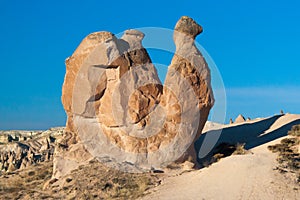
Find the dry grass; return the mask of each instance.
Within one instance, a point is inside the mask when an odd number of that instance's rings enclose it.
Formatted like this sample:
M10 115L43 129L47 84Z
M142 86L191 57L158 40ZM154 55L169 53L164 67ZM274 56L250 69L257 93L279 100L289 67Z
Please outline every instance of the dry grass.
M203 168L204 167L207 167L216 162L217 162L223 158L233 155L243 155L248 153L248 151L244 148L245 144L241 143L234 144L224 143L220 143L214 150L214 152L211 158L209 158L202 163Z
M61 193L66 198L70 198L72 199L74 195L78 198L87 199L95 199L93 198L102 199L135 199L141 196L149 189L155 186L158 180L157 176L152 174L146 173L145 174L139 173L138 174L122 172L114 169L109 168L102 164L97 161L92 161L89 165L80 167L79 169L75 170L69 175L65 179L62 188L58 188L53 187L52 189L54 192Z
M288 132L288 136L289 135L294 137L288 138L284 138L286 139L281 140L280 144L276 144L274 145L268 146L268 149L274 153L278 153L278 155L277 160L279 164L277 168L275 168L281 172L281 173L285 173L289 172L296 175L295 176L296 182L300 184L300 154L298 150L300 143L300 125L297 125L292 127L291 131Z
M18 170L14 172L4 174L0 176L0 199L25 199L30 197L34 198L38 195L41 199L50 197L49 194L43 192L42 189L44 182L50 179L52 172L52 162L43 162L45 163L38 164L30 167L22 171Z
M135 199L142 196L151 188L156 186L159 181L159 179L156 174L145 173L133 174L123 172L113 169L107 167L97 161L93 161L87 165L79 167L78 169L71 172L71 174L61 178L62 183L60 186L50 185L48 189L44 191L42 189L46 181L50 179L52 172L52 162L47 162L36 165L22 171L18 171L0 176L0 199L79 199Z
M235 152L234 150L233 155L243 155L248 153L248 152L245 148L245 144L243 143L237 143L235 147Z
M296 125L292 127L292 129L288 132L288 136L289 135L297 137L300 137L300 124L298 125Z

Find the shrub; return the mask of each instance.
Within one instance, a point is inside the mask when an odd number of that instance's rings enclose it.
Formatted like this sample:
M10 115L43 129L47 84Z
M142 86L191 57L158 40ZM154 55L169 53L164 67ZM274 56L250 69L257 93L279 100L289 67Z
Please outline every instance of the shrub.
M244 146L245 146L245 143L240 144L242 143L237 143L236 146L236 148L234 152L233 151L233 155L243 155L247 153L247 151Z
M277 162L278 160L279 165L277 168L281 173L285 172L285 173L289 171L294 174L296 174L296 182L300 183L300 155L298 151L298 147L300 144L299 135L300 137L300 125L296 125L292 127L292 128L288 133L288 135L293 136L295 137L290 138L286 138L281 140L280 144L277 144L268 146L268 149L274 153L278 153Z
M290 131L289 130L288 135L299 137L300 135L300 124L296 125L294 125Z

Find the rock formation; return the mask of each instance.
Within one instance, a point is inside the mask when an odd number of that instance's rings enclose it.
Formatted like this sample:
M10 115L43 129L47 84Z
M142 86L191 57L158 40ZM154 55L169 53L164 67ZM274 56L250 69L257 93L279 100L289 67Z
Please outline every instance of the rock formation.
M52 130L42 131L2 131L2 135L6 138L12 138L12 140L2 140L2 144L0 146L0 171L7 172L11 172L18 169L24 169L29 166L36 163L51 160L53 159L54 150L55 146L55 140L61 136L62 132L62 128L56 128ZM21 139L26 137L26 140Z
M176 24L174 34L174 40L176 47L176 51L168 70L165 82L163 86L159 79L155 68L146 50L142 45L144 34L136 30L127 30L119 40L110 32L99 32L88 35L81 43L70 58L66 59L66 73L62 93L62 102L68 117L64 137L59 142L59 148L55 148L53 177L58 178L95 157L104 162L114 163L114 167L124 163L131 163L123 168L134 167L141 169L146 169L163 167L175 160L182 162L189 159L196 163L197 157L193 143L200 135L214 101L212 90L210 84L210 73L207 63L194 43L195 37L202 32L202 27L189 17L182 17Z
M246 121L243 115L239 114L241 115L237 115L239 116L235 119L234 123L238 123L245 122Z

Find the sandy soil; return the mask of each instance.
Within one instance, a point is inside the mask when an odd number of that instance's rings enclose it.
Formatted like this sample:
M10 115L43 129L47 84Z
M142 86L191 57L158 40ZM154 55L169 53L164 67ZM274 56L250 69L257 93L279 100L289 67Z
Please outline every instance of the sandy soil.
M265 136L272 133L276 135L277 139L270 140L275 136L269 137L270 141L263 139L268 142L257 145L250 149L250 153L245 155L236 155L225 158L207 168L185 173L181 175L168 177L163 180L161 185L153 189L150 194L142 199L150 199L227 199L233 200L238 199L300 199L300 187L287 177L274 170L277 164L276 155L267 149L267 146L278 143L283 139L282 135L282 131L289 128L289 126L299 122L300 115L288 115L280 116L273 120L273 123L268 123L268 127L264 129L258 137ZM264 122L265 119L258 119L244 123L252 125L257 128L255 124ZM226 128L240 128L240 124L225 125Z

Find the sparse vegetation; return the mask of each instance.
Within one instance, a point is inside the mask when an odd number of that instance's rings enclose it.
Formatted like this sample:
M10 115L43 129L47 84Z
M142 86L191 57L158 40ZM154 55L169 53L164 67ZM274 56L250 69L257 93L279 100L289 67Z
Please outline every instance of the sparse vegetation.
M276 169L280 171L282 173L291 172L291 173L296 175L296 182L300 184L300 155L299 151L300 139L300 125L296 125L292 127L292 128L288 133L289 136L293 136L290 138L286 138L282 140L281 140L280 144L276 144L274 145L268 146L268 149L272 151L274 153L278 153L277 162L278 160L279 165Z
M212 156L210 159L206 160L202 163L202 166L207 167L213 163L217 162L221 159L232 155L242 155L247 154L248 151L244 148L245 144L243 143L232 144L226 143L221 143L216 147Z
M52 162L46 162L35 165L32 166L23 170L18 170L11 173L7 173L0 176L0 199L135 199L144 195L146 191L158 184L159 180L158 176L156 174L146 173L140 173L136 174L123 172L109 168L97 161L93 161L87 165L81 166L77 169L72 171L69 175L61 178L63 184L59 187L54 184L50 184L48 190L42 190L45 183L51 178L52 172Z
M224 157L224 154L218 153L212 156L214 157L212 159L216 162L217 162L222 158Z
M296 125L292 127L292 128L288 133L288 135L295 136L295 137L299 137L300 135L300 124L298 125Z
M97 198L108 199L135 199L141 196L149 189L153 187L157 184L158 179L157 175L152 174L148 173L138 173L138 174L122 172L114 169L109 168L97 161L89 162L89 165L83 166L76 170L72 171L72 173L65 178L65 183L63 183L63 189L51 188L62 195L66 195L67 194L66 198L70 198L72 195L70 194L76 194L76 198L91 199Z
M245 148L245 143L240 143L236 144L235 148L236 148L234 152L233 151L233 155L243 155L247 153L247 150Z
M0 199L14 199L33 198L39 196L39 199L47 198L49 195L42 191L43 183L51 178L52 170L52 162L45 162L40 164L34 165L25 170L18 170L14 172L4 174L0 176Z

